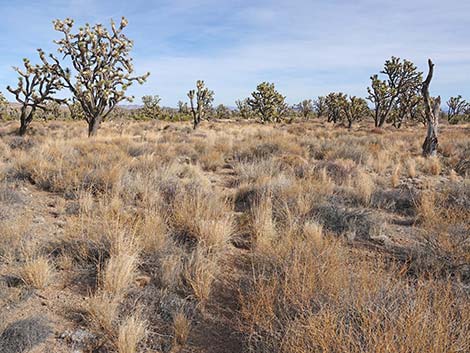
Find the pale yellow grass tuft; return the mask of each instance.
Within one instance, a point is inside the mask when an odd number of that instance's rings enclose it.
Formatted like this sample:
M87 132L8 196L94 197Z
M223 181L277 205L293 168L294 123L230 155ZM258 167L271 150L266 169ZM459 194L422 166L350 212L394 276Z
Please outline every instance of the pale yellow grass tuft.
M426 160L425 167L428 172L433 175L438 175L441 173L442 169L441 163L439 157L435 156L436 157L431 157Z
M391 178L391 184L393 188L394 188L398 187L400 183L401 165L402 164L397 164L392 173Z
M417 174L416 169L416 164L415 160L410 158L410 159L407 160L406 164L408 176L411 178L415 178Z
M454 169L452 169L449 174L449 180L453 182L458 182L460 179L459 175L458 175Z
M312 221L307 221L303 226L304 236L312 242L316 248L320 249L323 247L324 243L323 229L322 225Z
M181 284L181 277L184 271L183 256L182 254L169 254L164 257L161 261L161 270L160 279L163 285L168 288L178 288Z
M172 218L173 224L177 231L182 232L195 239L201 244L208 248L222 248L228 244L234 232L233 218L230 212L230 208L228 202L212 195L199 192L191 194L182 194L177 199Z
M370 175L364 171L359 170L357 174L354 179L354 187L356 195L363 205L369 205L371 200L372 195L375 189L375 185L374 181Z
M118 337L116 346L119 353L136 353L138 350L138 346L141 341L144 340L147 334L147 323L141 319L139 315L134 315L129 317L120 324L118 332Z
M436 196L434 191L430 190L424 192L421 196L418 206L418 214L421 221L425 226L434 224L437 220L438 216L436 208Z
M54 274L54 270L50 260L45 257L41 256L36 258L27 259L26 261L20 269L20 276L26 285L30 286L37 289L43 289L47 287L52 281Z
M100 291L93 296L88 299L87 306L86 308L90 317L92 323L97 329L102 331L111 337L114 335L115 329L115 325L118 315L118 309L119 303L118 299L114 296Z
M112 255L108 261L104 271L102 287L104 291L117 295L123 294L134 282L137 275L138 258L136 254L129 254L123 253L119 255Z
M203 308L205 304L209 299L212 291L213 283L218 273L218 269L216 261L211 254L209 254L202 250L196 249L190 257L185 267L184 274L185 279L191 288L194 295L197 299L202 307Z
M262 252L264 250L270 250L274 242L277 238L277 233L275 224L272 216L273 208L271 197L264 195L258 202L254 204L251 210L252 222L251 226L253 231L254 241L257 250Z

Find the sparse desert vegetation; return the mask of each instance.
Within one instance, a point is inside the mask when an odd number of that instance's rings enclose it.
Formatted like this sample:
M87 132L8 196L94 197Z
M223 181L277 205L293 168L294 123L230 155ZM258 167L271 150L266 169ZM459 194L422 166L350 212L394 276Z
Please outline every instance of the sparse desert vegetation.
M368 123L357 123L349 129L334 126L323 120L301 118L292 122L265 125L249 121L221 120L201 123L194 131L191 122L137 121L103 123L99 136L89 140L84 122L60 121L50 123L36 122L28 136L15 137L16 122L4 122L0 130L0 276L1 332L11 332L24 318L41 317L39 344L41 351L68 352L71 348L83 352L462 352L470 351L470 235L469 125L442 125L438 156L423 159L421 145L424 127L414 126L376 130Z
M141 41L139 66L159 69L158 80L171 78L171 86L187 82L170 70L182 70L192 86L177 88L187 93L177 108L160 106L167 98L148 91L142 98L142 105L124 105L135 100L129 87L145 83L151 73L136 75L131 54L135 42L127 36L128 19L77 26L72 18L54 21L56 54L38 48L38 60L23 59L22 68L14 68L17 84L5 87L17 103L10 103L0 91L0 353L52 352L97 353L180 352L211 353L410 352L451 353L470 352L470 104L460 95L448 99L444 108L441 97L430 94L463 81L452 77L433 83L435 75L463 75L456 65L466 61L465 50L427 29L424 33L435 42L453 47L444 55L432 47L438 66L430 58L423 73L412 61L392 56L371 76L366 98L338 91L311 99L311 64L321 79L316 84L331 87L324 78L337 66L349 69L358 64L347 76L338 70L332 73L339 87L353 91L356 83L347 80L363 75L372 50L354 50L361 58L339 55L349 41L381 42L382 50L404 51L392 43L383 43L368 25L366 34L345 36L342 29L340 46L329 39L318 46L295 31L295 41L285 43L283 31L266 37L262 32L277 15L276 11L257 12L251 7L230 21L224 17L241 9L241 4L225 10L203 3L212 15L198 16L198 4L185 8L200 24L171 33L176 25L156 27L157 12L145 6L153 21L140 21L145 33L129 32ZM208 66L202 59L235 22L238 27L224 47L225 72L242 63L256 79L292 77L292 81L254 83L247 78L223 81L224 86L250 83L251 87L234 107L222 105L212 87L222 86L201 80L219 57L212 58ZM294 83L309 92L292 106L282 92ZM399 27L396 16L368 16L368 20L392 17L394 26L380 24L390 41ZM297 46L309 44L316 52L314 57L304 50L298 71L293 64ZM316 40L340 27L334 21L315 33ZM356 32L354 7L348 3L348 27ZM167 56L176 41L178 48L177 66ZM239 19L247 17L261 25L245 29ZM308 6L304 3L296 16L301 24L319 20L300 18ZM199 58L192 63L183 56L185 45ZM181 2L168 18L179 19L185 7ZM316 56L328 53L327 68L320 68ZM143 51L164 56L162 60L144 59ZM239 53L231 47L235 39L247 46ZM212 18L214 10L226 22L219 27ZM287 59L290 64L282 68L267 62ZM440 23L409 9L426 19L426 27ZM269 60L261 60L265 50L276 52ZM78 10L101 17L88 6ZM246 41L243 34L250 34L260 42ZM269 37L276 38L276 45L264 45ZM137 17L140 12L128 5L130 14ZM172 42L162 46L155 42L162 38ZM203 28L205 23L214 21L213 28ZM171 1L160 10L170 11Z

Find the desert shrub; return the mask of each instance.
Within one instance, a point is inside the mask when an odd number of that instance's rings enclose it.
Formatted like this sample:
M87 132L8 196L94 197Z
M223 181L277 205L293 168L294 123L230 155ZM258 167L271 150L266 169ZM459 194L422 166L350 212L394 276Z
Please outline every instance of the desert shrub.
M382 221L380 217L365 209L348 209L344 208L339 205L326 203L324 204L315 205L309 214L328 230L336 234L341 235L345 234L349 238L365 240L373 238L380 232Z
M416 214L416 205L418 198L417 192L413 189L402 187L404 188L392 189L390 190L378 189L372 194L371 205L374 207L405 215L412 216Z
M11 206L16 205L23 204L25 201L23 196L17 191L10 187L5 183L0 183L0 203L6 204Z
M410 287L391 272L387 272L374 261L366 262L345 256L343 246L327 239L320 246L307 239L293 244L288 256L266 258L259 254L255 254L252 273L246 289L242 290L241 309L242 331L246 339L246 350L260 352L320 352L331 351L374 352L426 350L434 352L468 346L467 313L462 321L462 310L468 313L465 303L467 298L463 291L444 283L420 281L415 287ZM457 306L450 308L446 305L451 302ZM424 322L415 318L426 317ZM432 329L440 324L438 331Z
M37 289L43 289L47 287L53 281L54 273L55 272L50 260L45 257L41 256L26 259L25 263L21 267L19 272L19 276L23 281L27 285Z
M76 141L71 144L67 144L59 142L42 145L30 153L21 155L9 172L10 176L29 180L45 190L61 192L67 195L75 195L80 190L89 190L95 193L109 191L117 184L128 161L123 150L116 145L112 143L94 141L93 143L87 143Z
M175 199L174 208L170 217L171 230L178 240L185 242L194 242L210 248L218 248L223 247L228 244L234 231L232 218L230 214L230 207L227 201L211 195L202 191L196 189L194 190L188 190L177 195Z
M458 161L455 167L455 171L459 174L464 177L468 177L470 174L470 147L467 147L461 154L461 156Z
M335 161L322 161L315 164L314 170L318 172L325 170L327 175L337 184L343 184L349 180L351 176L355 174L357 170L357 165L350 160L337 160Z
M28 318L14 321L5 328L0 336L0 351L4 353L21 353L29 351L33 348L46 340L51 335L52 331L49 323L45 318L35 317L30 317Z

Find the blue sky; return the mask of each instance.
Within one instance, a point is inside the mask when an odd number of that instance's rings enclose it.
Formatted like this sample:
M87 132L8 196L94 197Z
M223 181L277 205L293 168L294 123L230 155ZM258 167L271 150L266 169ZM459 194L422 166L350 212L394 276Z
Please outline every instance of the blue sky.
M127 35L135 41L133 56L137 73L152 72L146 85L131 87L130 91L137 99L146 94L160 94L165 105L176 106L177 100L186 100L186 92L195 85L196 79L204 79L209 87L215 91L215 102L234 106L235 99L247 97L260 81L274 82L290 103L326 94L332 90L365 97L370 75L379 71L386 59L393 55L413 60L421 70L425 70L427 58L432 57L436 64L436 75L431 87L433 95L440 94L444 97L460 94L470 100L470 1L464 0L322 0L277 0L267 1L231 0L168 1L132 0L70 0L14 1L0 0L2 19L0 23L0 91L5 93L7 84L16 84L16 76L10 66L20 65L23 57L36 58L35 48L40 47L48 51L56 51L52 40L61 37L52 28L52 19L73 17L78 25L87 22L108 24L111 18L119 19L124 14L129 20Z

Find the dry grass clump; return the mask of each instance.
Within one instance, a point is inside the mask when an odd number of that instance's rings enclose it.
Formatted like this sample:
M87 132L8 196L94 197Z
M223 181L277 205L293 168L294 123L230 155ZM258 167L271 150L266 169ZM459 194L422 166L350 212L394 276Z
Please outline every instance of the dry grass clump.
M111 255L104 270L102 287L104 291L117 295L121 295L134 283L137 273L138 258L136 254L122 252L115 255Z
M368 152L366 146L364 146L364 142L365 142L363 138L347 137L339 137L334 140L330 140L330 143L333 145L327 149L331 150L326 154L325 159L332 160L351 160L358 164L363 164L367 159L367 154Z
M377 267L378 263L347 257L343 245L324 239L321 246L307 239L293 244L288 257L255 258L250 288L242 294L241 307L242 326L247 339L247 349L259 352L362 352L425 351L439 352L449 350L457 350L469 344L466 336L469 332L470 313L463 292L444 283L420 281L416 288L410 288L407 283L394 275L394 271L388 272L383 268ZM456 306L450 307L450 302Z
M186 316L183 311L180 311L174 315L173 322L173 339L175 347L181 347L185 345L188 339L191 327L191 322Z
M118 332L118 337L116 345L118 353L137 353L139 350L139 343L145 339L147 335L147 323L138 315L132 315L127 318L120 324Z
M357 167L356 163L351 160L347 160L339 159L340 160L320 162L316 164L315 169L321 175L325 182L326 180L325 176L321 174L327 173L325 174L338 185L342 185L349 181L352 176L357 172Z
M373 152L369 159L367 161L367 166L371 167L374 171L380 174L384 173L392 164L392 159L390 151L389 151L385 149L381 149L374 152Z
M84 130L75 123L37 124L37 134L22 142L2 135L0 179L0 274L13 277L17 284L0 277L0 287L8 293L0 295L5 317L23 314L25 310L41 311L32 299L19 304L24 287L45 288L49 307L68 307L85 320L80 322L95 336L89 351L144 352L210 351L231 352L459 352L470 351L470 316L468 286L470 275L469 223L470 197L469 180L465 179L467 135L450 126L443 133L446 153L432 160L420 157L421 143L415 139L417 128L383 129L371 136L369 126L359 124L350 132L340 127L330 129L314 118L309 122L267 125L230 121L204 124L194 132L188 122L104 122L100 138L85 141L79 138ZM61 315L60 310L47 311L66 327L70 318L78 315ZM50 286L55 278L61 279L61 286Z
M265 251L269 251L272 249L274 242L278 240L278 234L273 216L273 210L272 197L269 195L262 195L258 201L253 206L251 210L251 226L254 245L257 250L261 252Z
M223 166L225 161L224 160L224 156L222 152L215 150L211 150L206 152L199 157L199 161L203 170L208 171L215 171Z
M164 254L160 261L160 275L159 279L164 287L173 290L177 290L183 287L183 281L185 268L184 263L185 253L177 247L173 247L174 253Z
M92 327L98 332L102 332L109 337L115 337L115 327L118 317L119 300L115 296L102 292L98 292L87 299L86 308Z
M370 174L362 170L358 170L357 174L355 176L353 181L353 185L354 193L357 198L364 206L368 206L370 204L372 195L375 189L375 183L373 179Z
M38 256L36 257L28 258L23 265L19 268L19 276L23 281L27 285L37 289L44 289L50 284L51 284L54 278L55 271L53 266L48 258L43 256Z
M427 190L422 193L417 209L420 221L425 225L431 226L432 225L439 221L438 215L438 211L436 207L436 193L432 190Z
M0 262L12 262L20 256L24 240L27 239L30 232L32 218L30 214L24 214L17 218L12 214L12 210L8 209L4 211L0 204Z
M219 268L217 264L217 258L203 250L197 249L189 257L185 266L183 275L186 282L191 289L192 294L196 297L202 309L208 301L211 294L214 282L218 276L218 272Z
M314 247L318 249L319 249L323 248L325 240L324 239L323 229L322 225L318 224L317 222L313 221L309 221L305 222L303 226L303 231L304 235L308 241L311 241Z
M395 188L399 186L400 184L401 164L398 164L394 169L391 176L391 184L393 188ZM408 172L410 172L410 171L409 169ZM410 165L407 166L410 167ZM411 171L412 172L413 172L413 170Z
M172 229L176 236L183 241L195 241L208 248L222 248L229 243L234 231L233 221L230 206L228 201L199 190L189 191L179 193L176 198L170 219Z
M415 160L410 158L410 159L407 160L406 164L406 168L408 176L408 177L413 178L415 178L417 175L416 168L416 164Z
M424 168L426 172L432 175L440 175L442 171L441 161L440 161L439 157L431 157L426 159L424 164Z
M15 157L15 162L9 174L17 178L28 179L39 185L42 189L73 194L82 189L94 192L101 192L110 190L116 185L124 170L123 166L128 163L128 158L123 150L115 144L104 141L91 144L81 141L75 141L67 143L58 141L49 142L39 146L31 151L18 153Z
M277 131L270 129L270 131L266 132L259 130L255 136L248 136L244 139L243 144L239 144L233 147L235 160L242 162L253 162L265 160L274 157L282 155L296 155L304 157L306 156L306 150L299 144L294 136L282 131Z

